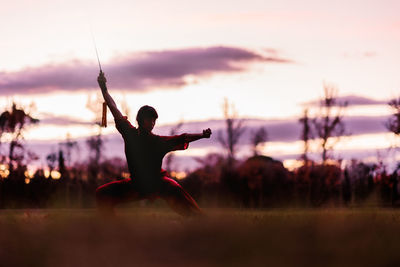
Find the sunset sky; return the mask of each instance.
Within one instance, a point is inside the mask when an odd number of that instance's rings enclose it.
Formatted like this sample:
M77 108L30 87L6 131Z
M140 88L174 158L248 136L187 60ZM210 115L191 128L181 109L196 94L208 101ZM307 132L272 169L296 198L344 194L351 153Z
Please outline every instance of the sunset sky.
M96 133L97 129L89 123L95 119L95 114L87 108L88 98L96 99L99 90L96 83L98 68L95 51L91 35L95 38L101 62L107 77L110 92L118 104L125 102L130 110L130 118L132 122L139 107L146 104L154 106L159 113L158 126L154 132L168 133L168 126L182 120L186 123L182 131L196 132L211 126L215 132L224 125L219 121L223 118L221 107L225 97L234 104L240 117L246 119L248 128L265 126L271 139L264 149L264 153L282 160L296 159L301 150L300 127L297 122L306 106L313 107L313 102L323 96L323 83L335 84L341 98L349 100L346 121L351 136L345 138L338 148L337 156L348 158L355 157L374 160L395 142L383 125L390 111L386 103L391 99L399 96L400 82L399 68L400 56L400 0L290 1L249 0L243 1L226 0L214 1L169 0L165 1L130 1L126 0L104 1L18 0L3 2L0 9L0 107L5 110L13 100L26 107L33 101L37 107L31 113L42 121L25 134L28 142L42 147L43 153L50 151L57 141L64 140L67 134L79 140ZM112 124L103 132L108 135L108 148L110 155L123 155L122 143ZM200 155L220 150L215 138L208 142L202 141L180 155ZM250 153L245 140L240 155L246 156Z

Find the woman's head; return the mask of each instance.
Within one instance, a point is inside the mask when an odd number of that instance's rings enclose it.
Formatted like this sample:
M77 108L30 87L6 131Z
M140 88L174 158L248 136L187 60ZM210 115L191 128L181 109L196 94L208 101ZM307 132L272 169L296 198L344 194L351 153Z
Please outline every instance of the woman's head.
M153 107L146 105L140 108L137 114L136 119L140 128L144 129L150 132L153 128L155 124L155 122L158 117L158 115L156 111Z

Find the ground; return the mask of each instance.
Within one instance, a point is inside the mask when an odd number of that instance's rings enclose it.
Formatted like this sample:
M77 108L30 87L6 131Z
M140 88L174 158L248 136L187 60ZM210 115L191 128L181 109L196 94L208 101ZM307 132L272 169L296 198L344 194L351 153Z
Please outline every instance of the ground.
M120 209L118 218L113 220L105 220L97 216L95 210L0 210L0 266L188 266L192 267L197 266L400 266L400 210L386 209L286 209L261 210L207 209L205 218L183 218L164 208L137 207Z

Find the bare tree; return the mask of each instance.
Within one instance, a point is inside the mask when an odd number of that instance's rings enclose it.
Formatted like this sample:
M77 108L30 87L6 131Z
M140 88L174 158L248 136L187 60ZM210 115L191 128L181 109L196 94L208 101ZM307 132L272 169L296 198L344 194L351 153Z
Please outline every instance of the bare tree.
M101 127L102 109L102 105L103 101L99 93L94 95L88 95L86 106L90 111L92 111L95 116L94 124L98 125L99 127L99 131L101 131Z
M385 124L386 128L396 136L400 136L400 96L399 98L390 100L388 104L393 112ZM397 144L396 144L391 146L391 150L392 148L394 152L396 155L398 146ZM395 154L394 158L396 158Z
M49 170L49 174L50 176L48 177L52 177L52 172L55 168L56 167L57 155L55 152L52 152L46 156L46 160Z
M385 125L387 129L393 133L398 136L400 135L400 97L396 99L392 99L388 104L392 110L393 112L392 116L389 118Z
M125 94L120 102L121 104L121 109L124 115L128 117L129 119L131 111L131 110L126 100Z
M240 138L245 130L244 124L244 120L238 118L237 112L233 104L230 104L226 97L223 104L223 111L226 125L225 132L220 132L218 136L218 140L221 145L226 149L228 156L228 164L231 165L235 160L237 150L237 146Z
M88 166L89 170L89 183L95 186L98 175L100 171L100 161L102 157L102 153L104 148L104 142L102 134L102 128L100 123L102 114L102 105L99 103L104 103L99 94L97 94L95 100L89 95L87 102L86 107L94 113L95 117L95 121L94 123L97 127L97 134L89 137L86 141L89 151L89 162Z
M39 121L38 119L34 118L27 112L22 108L17 108L17 106L14 102L12 105L11 111L4 111L0 116L0 140L3 134L8 134L9 144L8 157L8 161L9 171L11 175L13 171L17 166L21 165L24 159L28 160L28 161L36 159L37 157L34 153L26 149L22 142L24 138L24 132L27 128L27 126L38 123ZM32 108L34 104L31 104L31 108Z
M103 147L103 141L100 135L95 135L90 137L86 140L86 143L89 149L89 157L91 162L99 162L99 161L101 158L101 154Z
M60 142L59 145L60 145L60 149L65 149L66 159L67 167L70 167L72 164L72 153L73 149L79 150L77 149L79 149L77 141L72 141L71 137L69 133L67 133L66 139L64 142Z
M304 143L304 147L302 156L301 157L305 165L308 163L309 142L310 139L312 139L312 134L310 124L310 119L308 113L308 109L306 109L305 108L303 117L299 119L299 123L301 123L302 127L301 138Z
M256 130L252 132L251 141L253 153L254 157L255 156L259 155L259 152L261 148L268 139L268 134L267 130L263 127L261 127Z
M321 142L322 156L322 161L324 164L330 156L328 152L336 145L340 137L345 134L345 126L343 120L343 115L344 111L347 106L347 102L340 103L337 99L337 88L331 85L324 84L324 97L320 103L320 109L318 114L312 121L313 126L315 131L316 137L320 138Z

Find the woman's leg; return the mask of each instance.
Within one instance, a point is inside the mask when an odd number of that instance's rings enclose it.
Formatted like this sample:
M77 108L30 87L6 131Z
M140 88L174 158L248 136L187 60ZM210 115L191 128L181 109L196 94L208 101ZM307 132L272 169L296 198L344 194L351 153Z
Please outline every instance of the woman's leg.
M174 211L184 216L201 215L202 211L201 210L195 201L177 182L172 179L168 177L164 176L162 179L162 185L160 195L160 197L164 199Z
M139 200L140 196L135 186L135 183L130 180L132 179L124 179L122 180L114 181L101 186L96 189L96 203L98 209L102 215L111 216L115 216L115 212L114 207L118 204L130 201Z

